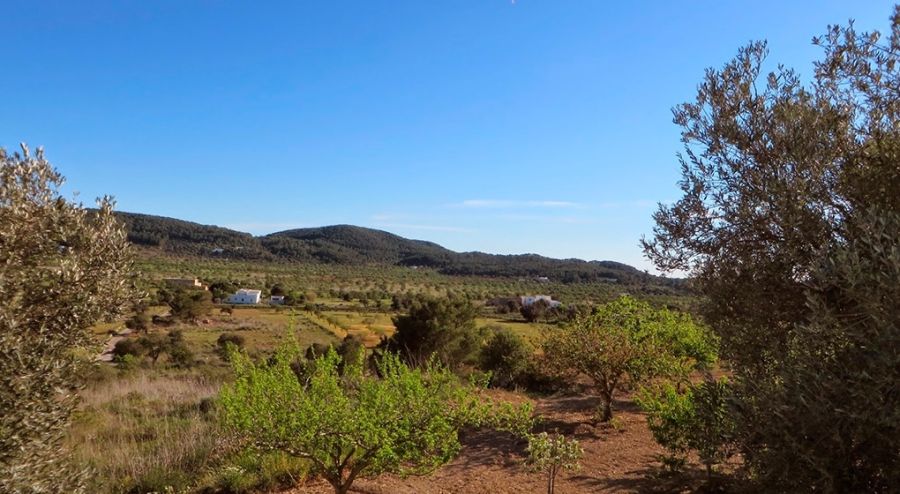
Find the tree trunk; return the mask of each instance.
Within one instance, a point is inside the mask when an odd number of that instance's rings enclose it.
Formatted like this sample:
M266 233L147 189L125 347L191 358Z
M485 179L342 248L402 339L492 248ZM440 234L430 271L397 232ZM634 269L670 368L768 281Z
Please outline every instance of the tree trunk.
M608 422L612 417L612 393L601 390L600 420L602 422Z
M345 482L337 481L335 482L331 482L332 485L336 494L348 494L352 482Z
M552 465L549 470L548 481L548 487L547 494L554 494L555 485L556 467Z

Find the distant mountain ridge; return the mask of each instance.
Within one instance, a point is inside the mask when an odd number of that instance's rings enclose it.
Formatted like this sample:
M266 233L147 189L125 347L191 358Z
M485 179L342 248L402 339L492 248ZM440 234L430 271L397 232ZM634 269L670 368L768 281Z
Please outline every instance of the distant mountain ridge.
M128 231L128 239L134 244L176 255L288 262L306 262L347 265L364 265L368 264L429 267L449 275L473 275L515 277L546 277L553 281L569 283L602 281L627 283L648 282L676 285L681 281L652 276L626 264L610 261L585 261L577 259L554 259L534 254L502 255L477 252L455 252L432 242L408 239L385 231L349 225L339 225L288 230L260 236L216 226L202 224L171 218L135 213L117 212Z

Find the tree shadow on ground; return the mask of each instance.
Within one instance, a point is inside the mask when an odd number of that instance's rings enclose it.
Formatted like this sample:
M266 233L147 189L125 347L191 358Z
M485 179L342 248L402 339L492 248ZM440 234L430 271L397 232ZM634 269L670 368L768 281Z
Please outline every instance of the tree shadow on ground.
M512 433L488 430L479 430L477 431L465 431L461 434L460 442L466 454L459 457L462 461L455 462L443 467L450 470L455 469L465 470L478 466L491 466L506 467L518 465L524 461L527 444L526 440Z
M600 478L577 474L570 477L570 481L585 487L592 492L629 492L653 494L668 494L689 492L710 494L717 493L733 492L734 480L730 477L714 473L712 479L708 479L704 469L694 466L690 466L678 472L672 472L660 466L648 466L643 468L627 471L628 477L608 478Z

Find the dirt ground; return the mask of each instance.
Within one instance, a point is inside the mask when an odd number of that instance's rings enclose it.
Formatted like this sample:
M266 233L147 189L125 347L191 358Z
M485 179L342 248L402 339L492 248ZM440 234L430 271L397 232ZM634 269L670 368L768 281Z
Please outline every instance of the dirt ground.
M666 493L694 492L704 484L704 475L697 464L689 466L686 472L676 475L666 474L656 456L665 451L655 443L647 427L645 416L627 395L619 399L614 410L616 426L591 424L591 412L600 403L596 396L577 395L541 398L535 401L536 409L544 418L540 429L559 432L578 439L585 451L579 471L561 471L556 482L556 494L609 493L631 492ZM370 494L464 494L546 493L546 476L528 471L523 463L526 443L509 435L496 433L477 433L461 438L463 449L456 459L429 476L401 478L387 474L374 479L359 479L354 484L350 492ZM282 494L330 494L334 490L324 481L313 481Z

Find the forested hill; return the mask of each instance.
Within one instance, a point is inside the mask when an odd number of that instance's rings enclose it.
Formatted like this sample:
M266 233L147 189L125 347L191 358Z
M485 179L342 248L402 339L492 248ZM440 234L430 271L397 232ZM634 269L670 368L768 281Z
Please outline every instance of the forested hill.
M127 227L129 240L137 245L170 254L252 260L326 263L348 265L374 264L429 267L446 274L518 277L544 277L561 282L586 282L603 281L627 283L650 282L665 284L677 284L678 280L664 279L649 275L625 264L609 261L586 261L575 259L553 259L533 254L499 255L476 252L457 253L432 242L407 239L384 231L348 225L341 225L290 230L259 237L229 229L157 216L119 212L119 216Z

